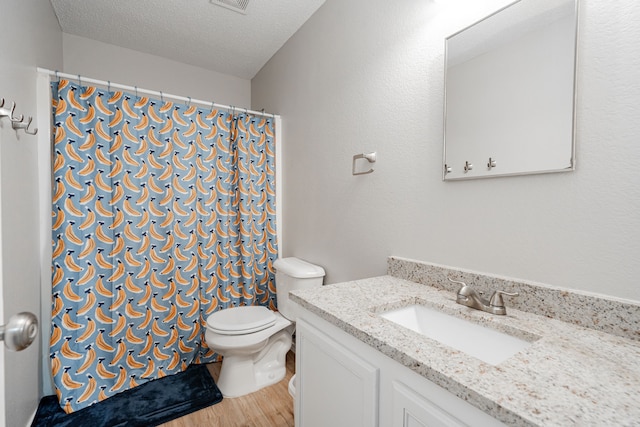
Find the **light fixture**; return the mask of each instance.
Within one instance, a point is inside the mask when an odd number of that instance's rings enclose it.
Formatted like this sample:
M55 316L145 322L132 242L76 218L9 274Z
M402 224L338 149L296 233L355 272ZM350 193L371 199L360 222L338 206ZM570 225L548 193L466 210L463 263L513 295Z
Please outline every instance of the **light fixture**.
M246 10L249 4L249 0L210 0L210 3L221 6L239 13L246 15Z

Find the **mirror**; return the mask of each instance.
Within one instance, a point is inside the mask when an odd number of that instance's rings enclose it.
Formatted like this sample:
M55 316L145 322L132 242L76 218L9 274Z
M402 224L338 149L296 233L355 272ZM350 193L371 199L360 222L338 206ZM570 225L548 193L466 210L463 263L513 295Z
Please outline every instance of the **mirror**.
M574 170L574 108L577 23L577 0L519 0L447 38L445 58L445 87L444 180L452 180L567 171Z

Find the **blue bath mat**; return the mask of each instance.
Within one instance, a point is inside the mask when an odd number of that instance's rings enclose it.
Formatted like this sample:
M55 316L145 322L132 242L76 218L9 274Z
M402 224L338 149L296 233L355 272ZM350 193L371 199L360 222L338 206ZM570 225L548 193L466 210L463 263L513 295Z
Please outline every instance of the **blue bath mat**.
M45 396L40 402L32 427L120 427L142 427L155 426L209 406L221 401L223 397L205 365L191 365L186 371L149 382L111 397L105 400L70 414L66 414L60 407L56 396Z

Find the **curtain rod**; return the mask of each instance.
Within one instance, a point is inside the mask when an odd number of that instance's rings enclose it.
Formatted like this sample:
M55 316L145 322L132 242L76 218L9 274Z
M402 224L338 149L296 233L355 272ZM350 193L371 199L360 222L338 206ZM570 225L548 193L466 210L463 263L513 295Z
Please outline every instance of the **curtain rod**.
M76 80L89 83L102 85L107 87L121 89L143 94L152 95L163 99L167 98L188 103L194 103L213 108L220 108L229 110L234 109L255 115L268 117L281 118L278 115L228 105L220 104L214 102L195 99L187 97L169 94L154 90L144 89L133 86L125 85L86 77L79 75L74 75L37 67L38 72L61 78Z

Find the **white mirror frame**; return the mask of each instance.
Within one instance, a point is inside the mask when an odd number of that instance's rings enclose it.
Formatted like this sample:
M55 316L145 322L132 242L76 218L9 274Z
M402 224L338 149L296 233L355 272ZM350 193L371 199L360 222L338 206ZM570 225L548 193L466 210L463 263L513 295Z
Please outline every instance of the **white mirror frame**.
M578 0L518 0L446 38L445 43L445 80L443 181L573 171L575 167L575 111L577 88L576 78L578 27ZM544 3L551 10L560 10L564 20L571 20L571 43L572 55L565 57L569 47L569 39L566 33L565 51L560 52L565 68L557 82L561 85L562 91L546 89L551 94L562 92L561 102L555 103L562 112L556 115L539 104L537 112L544 110L550 117L536 131L540 130L540 135L531 134L532 119L522 128L529 128L529 132L520 130L518 118L514 120L504 119L511 112L507 109L492 123L488 120L460 120L471 116L460 111L474 104L485 105L487 100L479 95L469 96L467 92L462 91L466 98L460 97L461 91L448 85L453 80L450 63L454 57L451 47L471 37L477 43L479 33L491 33L500 21L506 22L514 16L519 17L519 36L531 34L532 19L527 13L540 15L547 14L535 9ZM486 139L495 144L493 148L482 136L484 131L480 126L487 129ZM502 30L488 35L497 41L496 35L504 35ZM468 55L463 49L458 48L458 56ZM557 143L560 152L554 156L552 152ZM470 56L466 56L462 62L472 62ZM530 140L545 141L540 144L532 144ZM496 76L505 69L496 67ZM554 119L565 116L561 124ZM474 110L481 118L485 112ZM502 150L503 156L491 153ZM520 114L521 118L533 116L527 114ZM517 141L524 145L519 147L512 141ZM501 50L508 44L499 43ZM463 104L457 111L451 108ZM505 102L502 107L513 108ZM556 17L550 18L552 23L557 21ZM525 102L513 110L524 107ZM569 62L572 69L569 75ZM486 48L487 44L478 43ZM461 154L461 150L466 150L465 154ZM492 99L495 92L490 92ZM501 141L509 141L508 145ZM549 138L544 135L551 134Z

